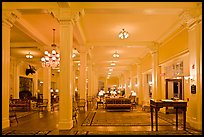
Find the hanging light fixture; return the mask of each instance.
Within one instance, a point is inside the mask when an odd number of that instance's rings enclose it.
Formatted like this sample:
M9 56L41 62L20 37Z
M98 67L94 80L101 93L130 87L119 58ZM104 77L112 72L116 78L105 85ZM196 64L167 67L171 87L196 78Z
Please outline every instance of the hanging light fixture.
M129 35L127 31L124 30L126 29L121 29L123 30L119 33L119 37L120 39L124 39L128 38Z
M114 58L119 58L119 54L116 50L113 55Z
M75 58L79 53L76 48L74 48L72 56L72 58Z
M26 58L30 59L34 57L33 56L30 52L27 54L26 53Z
M53 44L51 45L53 48L52 52L50 53L47 51L44 52L45 56L41 58L43 68L44 67L50 67L54 68L59 67L60 63L60 54L56 52L55 47L56 49L55 38L55 29L53 29Z
M109 65L113 66L117 65L113 62Z

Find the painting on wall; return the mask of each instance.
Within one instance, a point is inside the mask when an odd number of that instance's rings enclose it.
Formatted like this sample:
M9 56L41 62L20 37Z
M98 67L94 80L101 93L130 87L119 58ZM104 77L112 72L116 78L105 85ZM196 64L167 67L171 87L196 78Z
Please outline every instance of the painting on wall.
M20 86L18 87L20 87L20 91L28 91L32 93L33 91L33 79L32 78L22 77L20 75L20 80L19 78L20 82Z

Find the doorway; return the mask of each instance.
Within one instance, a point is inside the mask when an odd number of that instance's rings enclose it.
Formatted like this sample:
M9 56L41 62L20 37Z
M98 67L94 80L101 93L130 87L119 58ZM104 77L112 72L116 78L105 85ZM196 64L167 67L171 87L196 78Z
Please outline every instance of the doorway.
M183 80L182 78L180 79L166 79L166 99L177 99L182 100L184 99L183 86ZM166 112L167 114L171 113L175 113L175 109L172 107L166 107Z

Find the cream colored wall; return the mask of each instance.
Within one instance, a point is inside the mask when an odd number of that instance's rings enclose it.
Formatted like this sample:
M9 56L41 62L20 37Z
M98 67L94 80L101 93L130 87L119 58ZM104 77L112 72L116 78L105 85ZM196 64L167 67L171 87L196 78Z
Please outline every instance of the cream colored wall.
M142 73L147 71L152 68L152 57L151 53L149 53L142 59L141 63L142 61L141 65L142 69Z
M182 28L177 31L170 37L167 38L159 48L159 63L162 67L161 68L162 73L168 73L165 71L165 67L170 66L180 61L183 61L183 74L178 76L189 76L189 62L188 43L188 31L185 29ZM165 76L161 76L161 91L159 96L160 96L165 99L166 95L166 85L165 87L166 82L165 79L168 78L176 78L174 77L168 77L164 75ZM188 98L189 94L189 83L184 78L184 100L185 100ZM165 109L163 108L162 107L161 112L165 112Z
M142 61L141 66L141 71L142 75L141 80L142 78L141 85L141 91L139 91L140 96L139 97L139 104L141 105L148 104L150 99L149 96L149 90L147 80L147 74L151 74L152 64L152 57L151 53L149 53L142 59L141 63Z
M165 42L165 44L160 45L159 50L159 64L163 62L180 53L188 49L188 33L186 29L183 30L182 29L180 33L176 35L174 34L173 38L168 38Z
M113 87L113 85L117 85L118 88L119 86L119 79L117 77L113 77L111 78L110 76L110 79L107 79L107 87Z

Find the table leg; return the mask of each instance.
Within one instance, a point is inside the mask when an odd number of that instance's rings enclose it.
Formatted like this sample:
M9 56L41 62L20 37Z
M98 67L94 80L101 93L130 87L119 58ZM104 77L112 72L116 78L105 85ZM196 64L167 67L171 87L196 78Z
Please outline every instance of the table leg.
M178 108L176 106L175 110L176 108L176 130L178 130Z
M158 110L159 109L155 108L155 115L156 127L156 131L158 131Z
M153 108L154 107L150 106L151 114L151 129L153 132Z
M183 124L184 128L183 126L184 130L186 130L186 108L183 108Z

